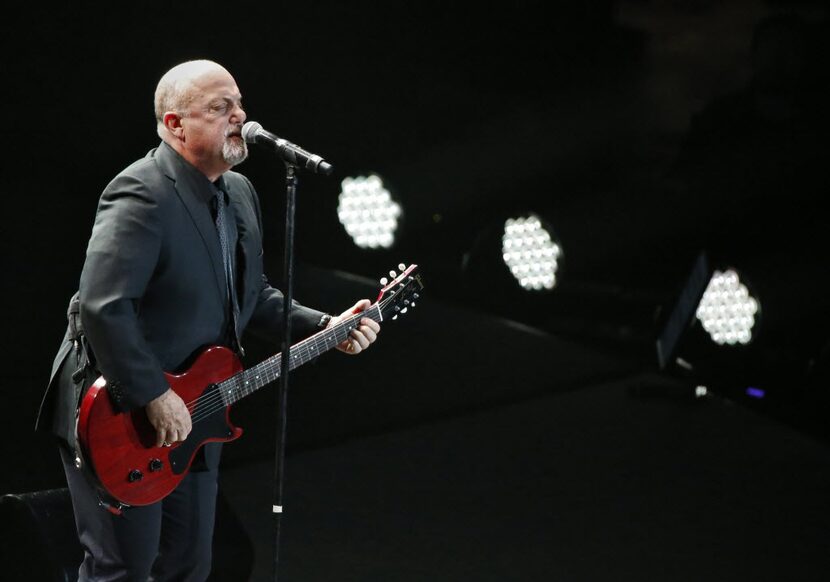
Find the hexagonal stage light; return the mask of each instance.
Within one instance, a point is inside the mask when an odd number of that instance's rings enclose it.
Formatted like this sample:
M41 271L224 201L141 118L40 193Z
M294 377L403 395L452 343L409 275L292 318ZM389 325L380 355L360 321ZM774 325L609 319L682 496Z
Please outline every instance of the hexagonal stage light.
M390 247L394 244L398 221L402 214L401 206L394 201L390 193L384 186L380 177L374 174L367 176L349 177L342 180L337 212L339 220L358 247L373 249Z
M696 316L715 343L722 345L748 344L752 339L752 331L759 313L759 303L750 293L734 269L727 269L723 271L714 271L696 311Z
M502 258L514 277L524 289L537 291L554 289L557 281L556 277L562 255L562 249L549 226L543 224L542 220L535 213L517 218L510 218L505 221L502 239Z

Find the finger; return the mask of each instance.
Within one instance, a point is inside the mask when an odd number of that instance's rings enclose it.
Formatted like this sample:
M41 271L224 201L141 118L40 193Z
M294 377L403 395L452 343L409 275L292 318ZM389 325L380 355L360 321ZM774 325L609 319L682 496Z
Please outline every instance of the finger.
M166 429L162 428L157 431L157 439L156 446L159 447L163 446L164 442L166 442L167 434L167 433Z
M360 322L362 326L363 325L368 327L373 330L376 334L380 332L380 327L379 323L371 319L367 318L362 318Z
M376 340L377 336L374 330L373 330L367 326L360 326L359 331L368 341L368 343L372 343Z
M362 299L355 304L351 309L351 313L356 314L365 311L372 303L367 299Z
M364 349L368 347L369 343L370 343L366 336L358 329L354 329L351 333L352 337L357 343L360 349Z

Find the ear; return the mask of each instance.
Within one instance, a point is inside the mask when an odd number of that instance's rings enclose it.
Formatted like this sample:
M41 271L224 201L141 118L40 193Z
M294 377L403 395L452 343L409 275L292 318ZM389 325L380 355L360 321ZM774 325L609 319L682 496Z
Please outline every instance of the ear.
M179 114L169 111L164 113L163 120L164 126L175 136L181 139L184 137L184 130L182 124L182 118Z

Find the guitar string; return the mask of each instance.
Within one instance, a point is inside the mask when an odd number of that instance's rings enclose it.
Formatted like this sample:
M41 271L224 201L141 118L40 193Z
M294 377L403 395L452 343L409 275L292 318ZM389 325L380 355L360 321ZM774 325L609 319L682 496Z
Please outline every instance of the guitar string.
M191 420L193 424L234 403L226 402L225 394L235 396L242 392L247 396L257 389L278 378L282 367L281 358L282 353L278 353L249 369L241 371L218 383L218 390L212 391L208 396L201 396L186 404L188 408L198 410ZM289 356L296 360L298 356L303 358L302 364L315 356L311 356L314 352L308 348L309 344L320 344L325 345L329 343L329 338L336 338L339 332L346 331L346 338L357 320L366 314L362 313L342 322L330 330L326 330L320 338L318 333L297 344L290 350ZM246 376L250 377L251 372L255 370L262 371L257 377L265 377L267 381L250 390L242 381L247 381ZM335 346L341 342L334 341ZM267 379L272 375L273 379Z
M281 371L281 353L267 359L251 368L237 373L216 384L221 387L237 383L246 375L250 376L251 372L261 367L264 371L264 376L268 379L268 373L273 373L275 377L249 390L247 387L236 386L227 391L228 394L238 395L241 389L243 395L232 402L226 402L224 397L226 393L224 389L214 391L206 397L201 396L186 404L189 409L202 405L192 419L192 423L200 421L246 396L276 379L280 377ZM317 334L298 343L294 347L302 355L302 349L306 349L306 357L312 353L308 348L308 344L316 344L323 338L326 352L329 348L327 337L336 336L337 332L365 316L371 317L371 308L377 308L377 317L380 318L382 310L393 300L400 300L401 291L380 301L366 311L355 315L339 324L325 335ZM297 365L301 365L309 360L304 360ZM345 340L345 336L341 342L335 342L335 346ZM352 328L348 328L347 337ZM317 351L314 357L321 352ZM410 276L410 281L415 280Z
M239 373L217 384L217 389L195 401L196 411L191 422L197 422L230 405L280 376L281 364L281 353L253 368ZM296 367L297 362L304 363L319 354L321 350L311 350L296 346L290 355L293 359L291 366ZM255 379L252 387L250 383L251 377ZM340 343L335 341L333 345Z
M220 388L206 396L199 397L186 404L189 410L194 409L198 411L192 418L192 424L201 421L260 388L281 376L281 352L248 369L237 373L216 384ZM302 360L296 365L301 365L345 340L356 322L363 317L374 319L370 309L345 320L332 329L299 342L291 349L289 355L293 357L296 364L298 356ZM265 377L265 381L250 388L248 383L253 371L261 372L254 378ZM377 317L380 317L381 308L393 298L389 297L372 307L377 308ZM330 340L345 330L345 338L339 342L335 340L333 346L328 345ZM239 396L241 392L240 398L226 402L225 395ZM323 350L316 349L321 345L325 346ZM289 371L293 368L289 362Z
M262 386L279 377L279 371L281 367L281 354L277 354L253 368L238 373L223 381L216 384L217 388L208 395L197 398L194 402L188 405L189 410L197 410L192 419L193 423L197 422L219 410L228 406L237 400L236 396L242 394L247 395ZM296 346L290 354L295 363L299 357L303 364L311 353L315 353L303 346ZM253 388L249 383L251 378L256 378ZM256 382L263 378L264 380L258 387Z
M279 377L281 372L281 352L249 369L239 372L216 385L220 387L237 384L229 390L222 389L214 391L210 395L199 397L187 404L189 409L194 405L198 406L198 412L192 419L192 423L200 421L255 391ZM371 309L360 313L340 323L323 335L318 333L295 345L291 351L294 355L296 363L297 354L303 355L312 358L322 351L313 352L307 347L311 344L319 344L322 338L325 348L324 352L330 349L327 338L336 337L338 332L343 330L363 317L367 316L374 319ZM260 367L265 371L261 375L266 377L266 381L251 389L245 386L239 385L242 378ZM389 297L372 307L377 309L376 317L380 318L382 309L393 297ZM243 395L232 402L226 402L224 397L225 393L237 396L241 391ZM335 342L333 347L345 340L352 328L350 326L343 340ZM268 379L268 373L273 374L273 378ZM302 360L299 365L309 360ZM399 298L397 293L394 298Z
M350 324L354 324L356 317L349 320L345 320L336 327L310 337L292 346L291 352L296 360L297 354L309 356L319 343L327 347L331 337L336 337L338 333L347 327L351 330ZM240 382L244 376L251 376L255 370L261 369L263 375L267 377L268 372L275 372L282 366L275 361L281 359L281 352L248 369L243 370L217 383L217 387ZM202 395L187 403L188 409L200 404L204 404L208 400L201 400L206 396ZM312 348L308 348L308 344L313 344ZM342 342L335 340L335 345ZM239 391L238 385L235 389Z

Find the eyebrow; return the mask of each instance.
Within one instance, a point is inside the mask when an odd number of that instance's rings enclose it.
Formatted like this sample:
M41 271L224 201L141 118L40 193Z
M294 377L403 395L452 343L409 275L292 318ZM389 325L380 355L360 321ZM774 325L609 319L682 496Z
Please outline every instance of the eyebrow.
M238 94L237 98L230 97L226 96L219 96L212 99L208 102L208 106L212 106L220 102L226 104L231 105L234 103L242 104L242 96Z

